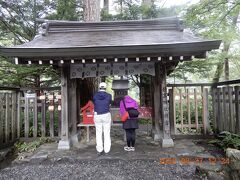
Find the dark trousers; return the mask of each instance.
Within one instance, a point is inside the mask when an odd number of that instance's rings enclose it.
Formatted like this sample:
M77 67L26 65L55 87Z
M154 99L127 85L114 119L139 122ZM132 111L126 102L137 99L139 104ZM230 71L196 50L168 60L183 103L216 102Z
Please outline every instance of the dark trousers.
M126 133L127 145L128 147L132 146L130 147L134 147L135 143L135 135L136 137L135 129L125 129Z

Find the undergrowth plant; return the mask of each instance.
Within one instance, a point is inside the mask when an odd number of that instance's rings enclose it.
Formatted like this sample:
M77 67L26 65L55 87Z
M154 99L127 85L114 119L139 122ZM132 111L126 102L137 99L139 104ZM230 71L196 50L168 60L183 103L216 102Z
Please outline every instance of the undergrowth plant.
M209 142L210 144L214 144L218 146L225 151L226 151L227 148L234 148L240 150L240 135L231 133L226 131L224 131L220 133L217 137L218 138L210 141Z
M32 152L36 150L39 146L45 143L52 142L53 142L53 140L49 138L43 137L40 138L34 141L30 142L26 142L20 141L14 144L14 146L16 150L16 152L20 153L27 152Z

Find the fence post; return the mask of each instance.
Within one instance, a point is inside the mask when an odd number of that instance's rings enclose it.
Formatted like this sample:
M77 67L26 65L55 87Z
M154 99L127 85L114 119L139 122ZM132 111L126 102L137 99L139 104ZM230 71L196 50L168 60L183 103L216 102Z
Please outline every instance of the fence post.
M10 100L9 95L9 93L5 93L5 104L6 108L5 115L5 143L9 142L10 129L9 125L10 127L9 120L9 110L10 112L9 105L9 98Z
M33 137L37 137L38 127L38 111L37 110L38 108L37 103L38 105L37 97L37 93L35 93L35 96L33 102L34 103L33 106Z
M4 115L3 102L4 94L1 94L0 92L0 144L4 143L3 142L4 136L3 129L4 131L3 127Z
M236 134L240 133L240 105L239 107L240 100L239 96L240 92L240 88L239 86L235 86L234 88L235 92L235 101L236 115L236 123L235 132Z
M199 129L198 124L199 126L198 121L198 103L197 94L197 90L198 89L194 88L194 95L195 109L195 119L196 129L198 130Z
M61 94L59 94L57 95L58 103L58 137L62 136L61 135Z
M217 115L218 108L217 104L218 106L217 101L216 94L217 92L215 87L213 87L212 90L212 102L213 116L213 127L215 131L217 128L217 117L218 119Z
M17 136L18 140L20 137L21 127L20 125L21 121L20 123L21 119L20 115L21 107L21 98L19 90L17 93L17 100L18 98L17 107Z
M50 126L49 124L50 128L50 137L54 137L54 94L52 93L48 96L49 102L49 108L48 106L50 117Z
M234 128L235 126L234 117L234 113L233 98L233 87L228 87L228 93L229 99L228 97L229 101L229 131L233 133L235 132Z
M25 133L24 131L25 137L26 139L29 135L29 99L27 98L27 94L26 93L24 94L25 96L24 100L25 98L24 116L24 129Z
M176 121L175 108L175 91L173 86L172 89L169 89L169 105L170 121L170 130L172 135L176 134L176 128L175 130L176 123L175 125Z
M16 100L17 102L16 92L13 92L12 95L12 140L13 142L16 138L16 124L17 122L16 117L17 109L16 104L17 106Z
M41 102L41 129L42 127L41 132L42 137L45 137L46 135L46 109L45 98L46 100L45 94L41 94L40 98Z
M179 99L180 97L179 102L180 112L181 126L181 131L183 131L183 113L182 100L182 89L179 89Z
M186 89L187 96L186 94L187 98L186 97L187 105L187 113L188 115L187 114L188 120L188 127L190 132L191 130L191 118L190 105L189 91L189 89Z
M222 125L223 129L221 130L225 130L228 131L229 129L229 108L228 93L228 87L223 87L223 118Z
M218 103L217 101L218 105L218 110L217 114L218 112L217 119L217 132L223 131L222 130L222 121L221 121L223 118L221 114L222 112L222 97L221 99L222 95L221 94L222 88L217 88L217 95Z
M206 135L209 131L210 126L209 123L208 108L208 90L209 89L205 88L202 87L202 111L203 115L202 113L203 122L204 134Z

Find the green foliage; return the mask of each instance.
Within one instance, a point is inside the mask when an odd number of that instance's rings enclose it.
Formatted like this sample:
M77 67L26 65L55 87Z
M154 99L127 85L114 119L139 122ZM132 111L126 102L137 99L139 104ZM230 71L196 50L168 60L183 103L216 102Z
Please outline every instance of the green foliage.
M7 86L5 85L11 86L26 87L30 87L49 86L59 84L59 79L58 77L59 73L50 66L43 66L33 65L29 66L23 65L16 65L12 63L7 59L2 57L0 57L0 86ZM44 78L44 80L36 80L40 77Z
M186 14L184 18L185 18L186 25L191 28L194 32L199 34L203 36L203 37L207 37L211 39L221 39L225 42L231 43L229 42L231 42L237 38L239 38L239 35L237 31L236 26L233 21L235 17L239 15L240 1L238 0L237 0L229 2L225 0L217 0L213 1L209 0L203 0L198 3L199 4L193 5L187 9Z
M120 0L122 1L116 1L114 2L120 5L120 8L117 14L115 15L109 14L105 11L102 11L101 14L101 20L103 21L107 21L126 20L131 20L148 19L164 17L171 16L177 16L183 7L181 6L176 6L168 8L160 8L153 4L152 6L140 5L133 3L129 1L124 1Z
M1 15L0 22L0 37L4 37L0 41L0 45L6 45L8 46L17 44L21 44L28 41L32 40L35 36L37 32L38 24L36 21L37 18L42 18L48 14L54 6L52 1L45 0L33 1L28 0L24 1L0 1L0 9ZM40 66L24 66L16 65L12 64L11 60L4 57L0 56L0 86L4 85L7 86L32 87L36 87L54 84L58 83L57 73L52 67ZM41 76L46 80L40 81Z
M138 123L144 125L148 124L152 124L152 120L151 119L139 118Z
M218 146L224 150L225 152L227 148L234 148L240 150L240 135L231 133L226 131L224 131L220 133L217 137L218 138L210 141L209 142L210 144L214 144Z
M36 21L37 18L42 18L52 11L53 6L52 5L52 1L44 0L25 0L23 1L0 1L0 16L1 14L0 23L0 35L3 39L7 39L12 42L10 43L13 44L20 44L28 41L32 39L33 39L36 34L38 26L37 22Z
M49 138L40 138L36 140L31 142L26 142L20 141L14 144L14 146L17 152L19 153L28 152L32 152L36 150L39 146L45 143L54 142Z
M184 21L185 25L191 29L194 33L202 37L210 39L222 39L222 47L223 51L211 54L211 57L205 61L203 61L207 64L198 64L199 70L206 68L205 72L209 72L207 78L201 72L197 71L198 79L202 79L206 78L209 82L209 79L213 79L214 82L219 81L222 76L223 78L224 67L223 62L225 58L229 59L230 68L235 67L236 62L232 57L237 54L232 51L234 42L239 41L239 30L237 26L237 18L239 14L240 6L240 1L236 0L232 1L218 0L210 1L212 0L202 0L197 4L195 4L187 8L183 16ZM175 72L176 77L182 78L186 81L179 70L181 68L177 68ZM230 71L230 78L240 76L233 73L234 72L238 73L236 68L235 71ZM191 74L194 73L190 71L184 66L182 70ZM192 77L187 75L184 77ZM197 63L196 60L193 64ZM239 54L238 57L239 60Z
M82 20L83 18L83 6L82 1L70 0L57 0L56 5L56 13L53 13L47 16L48 19L59 20L73 20L71 21Z

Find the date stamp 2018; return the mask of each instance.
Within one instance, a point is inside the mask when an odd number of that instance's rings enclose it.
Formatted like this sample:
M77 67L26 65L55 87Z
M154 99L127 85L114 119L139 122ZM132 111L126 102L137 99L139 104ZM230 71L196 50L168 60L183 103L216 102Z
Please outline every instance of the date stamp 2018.
M204 159L200 157L196 157L194 158L186 156L182 157L178 158L180 159L174 158L170 158L172 157L166 158L160 158L159 161L160 159L159 163L162 165L172 165L177 164L178 160L181 165L190 165L190 163L194 163L194 164L198 165L203 163L203 161L206 161L212 165L214 165L218 163L222 164L223 165L228 165L230 163L230 159L228 158L212 158Z

